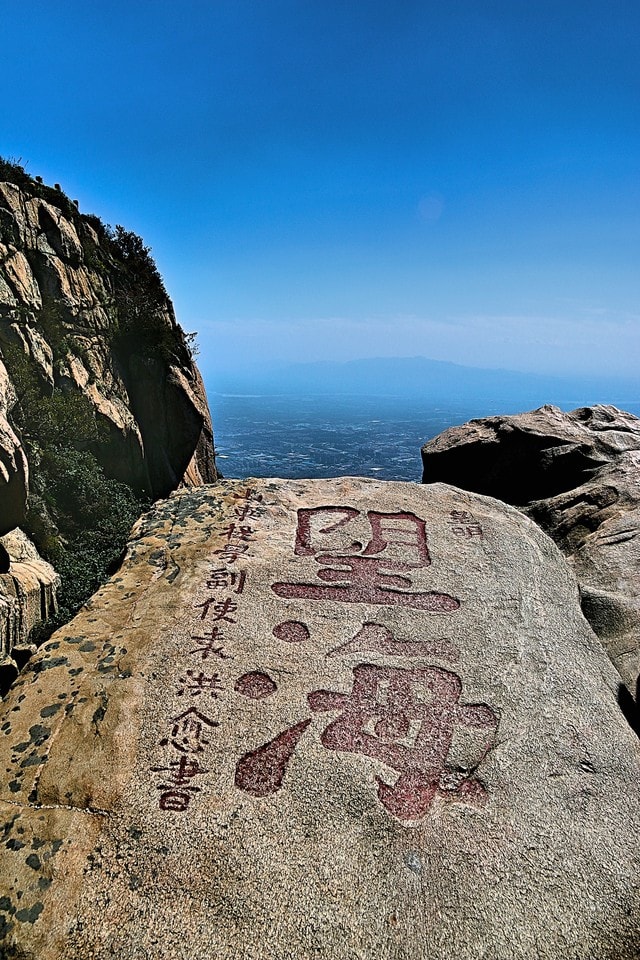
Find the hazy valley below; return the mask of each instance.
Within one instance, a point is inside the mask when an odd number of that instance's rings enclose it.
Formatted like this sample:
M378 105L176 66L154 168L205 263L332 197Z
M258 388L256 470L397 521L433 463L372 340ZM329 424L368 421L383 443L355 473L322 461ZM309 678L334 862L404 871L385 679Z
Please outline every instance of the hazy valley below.
M566 411L596 403L608 403L640 415L640 392L634 383L604 376L588 378L544 376L513 371L476 368L421 357L368 359L345 362L300 363L259 369L242 376L235 372L213 378L207 384L215 431L218 464L225 477L327 478L344 474L400 480L419 480L421 476L420 446L443 430L473 418L519 413L551 402Z
M449 427L477 417L516 413L539 406L545 401L539 398L508 400L440 400L363 395L239 394L210 392L209 397L214 422L218 465L223 475L230 478L239 477L325 478L343 475L354 475L387 479L419 481L422 470L420 452L421 445ZM558 404L564 411L588 404L589 397L578 396ZM626 401L624 408L640 416L640 401Z

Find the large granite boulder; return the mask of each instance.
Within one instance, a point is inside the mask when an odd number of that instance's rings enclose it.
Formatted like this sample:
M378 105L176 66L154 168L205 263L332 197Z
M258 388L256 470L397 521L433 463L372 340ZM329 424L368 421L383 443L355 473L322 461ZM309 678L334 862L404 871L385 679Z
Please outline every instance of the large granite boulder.
M422 447L423 482L446 482L518 505L554 539L574 569L580 585L583 611L605 646L631 694L636 692L640 673L640 593L638 589L640 562L640 419L611 406L599 405L564 413L559 408L548 405L528 413L475 420L444 432Z
M509 506L453 488L344 478L337 481L233 481L177 493L139 521L122 567L73 621L38 651L2 706L0 760L3 765L0 927L5 956L26 959L218 960L386 958L455 960L630 960L638 957L638 832L640 828L640 748L617 706L617 675L580 611L576 581L555 545L534 523Z

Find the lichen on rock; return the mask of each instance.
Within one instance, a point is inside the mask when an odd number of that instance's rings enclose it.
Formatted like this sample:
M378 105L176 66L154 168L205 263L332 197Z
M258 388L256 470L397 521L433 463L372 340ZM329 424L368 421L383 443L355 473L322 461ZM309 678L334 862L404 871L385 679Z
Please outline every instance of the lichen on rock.
M6 882L4 946L28 960L138 960L258 960L264 958L451 960L559 960L591 957L636 960L639 917L636 838L640 825L640 751L616 701L616 673L580 611L576 581L552 540L515 508L441 484L427 486L351 478L328 480L223 482L173 494L137 522L122 566L81 612L38 651L2 706L0 763L7 772L0 805L6 840L0 848L0 869Z

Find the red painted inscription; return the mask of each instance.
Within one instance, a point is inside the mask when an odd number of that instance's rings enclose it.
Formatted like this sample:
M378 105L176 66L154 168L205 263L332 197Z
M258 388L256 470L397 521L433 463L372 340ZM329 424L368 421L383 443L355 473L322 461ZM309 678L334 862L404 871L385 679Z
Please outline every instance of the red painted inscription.
M275 792L280 788L289 762L302 735L311 721L309 717L284 731L276 737L256 750L245 754L237 763L235 777L236 786L243 790L256 796L265 796Z
M492 744L498 720L492 710L484 704L459 705L462 683L457 675L436 667L408 669L362 664L354 668L353 690L349 695L318 690L308 696L309 704L313 712L341 709L342 713L322 732L321 741L328 749L358 753L380 760L400 775L392 786L378 777L378 795L383 805L400 820L415 820L425 815L441 785L454 730L459 725L487 729L486 737L478 763L483 759Z
M460 603L457 598L435 591L413 592L409 571L429 566L431 562L426 539L425 521L410 512L384 513L369 511L366 516L371 536L363 549L361 540L354 540L345 529L362 514L353 508L333 507L299 510L295 549L296 555L313 557L323 567L316 572L321 583L277 582L271 588L279 597L403 606L424 611L449 612L459 609ZM322 552L329 546L332 552Z
M384 552L406 561L411 568L429 565L430 561L426 538L425 521L410 512L388 512L368 511L366 515L370 531L370 537L364 550L361 541L353 539L345 528L355 520L362 516L361 511L348 507L327 506L312 509L304 508L299 510L295 549L296 555L314 556L320 553L336 552L342 555L360 553L364 556L378 555ZM334 537L336 530L341 530L341 535Z
M254 699L264 699L273 694L277 690L277 685L268 674L256 671L244 674L236 680L234 687L235 691L247 697Z
M388 628L376 623L366 622L358 633L351 639L328 652L325 657L332 657L345 654L359 652L375 652L405 658L420 658L434 655L455 663L459 658L460 652L457 646L443 637L436 640L398 640Z
M296 643L303 642L309 639L310 635L308 628L304 623L297 621L285 621L275 626L272 632L275 637L283 641L290 643Z
M340 715L326 727L319 740L327 749L360 754L378 760L398 775L392 784L378 777L378 797L387 811L403 822L420 819L427 813L437 793L448 799L477 803L484 802L485 790L479 780L446 766L454 732L458 727L471 728L480 732L474 771L493 745L498 718L486 704L460 704L461 680L456 674L437 667L406 669L365 663L354 667L352 692L346 693L318 690L307 696L312 713L340 711ZM281 787L288 763L308 723L308 719L288 729L266 744L242 757L236 768L236 786L260 797L275 792Z

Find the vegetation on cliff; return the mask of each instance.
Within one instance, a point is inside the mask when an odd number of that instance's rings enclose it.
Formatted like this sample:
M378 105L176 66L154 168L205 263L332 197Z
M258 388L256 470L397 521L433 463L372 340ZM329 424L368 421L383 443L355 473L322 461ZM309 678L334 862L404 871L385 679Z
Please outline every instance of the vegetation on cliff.
M96 417L94 408L82 394L67 392L56 386L46 393L32 363L19 347L9 344L2 347L3 359L11 375L17 398L11 413L12 423L22 440L30 467L29 501L23 528L43 557L55 567L61 578L58 614L46 624L45 635L72 617L82 604L104 580L110 567L123 550L130 528L149 501L126 484L107 476L95 453L109 443L108 433Z

